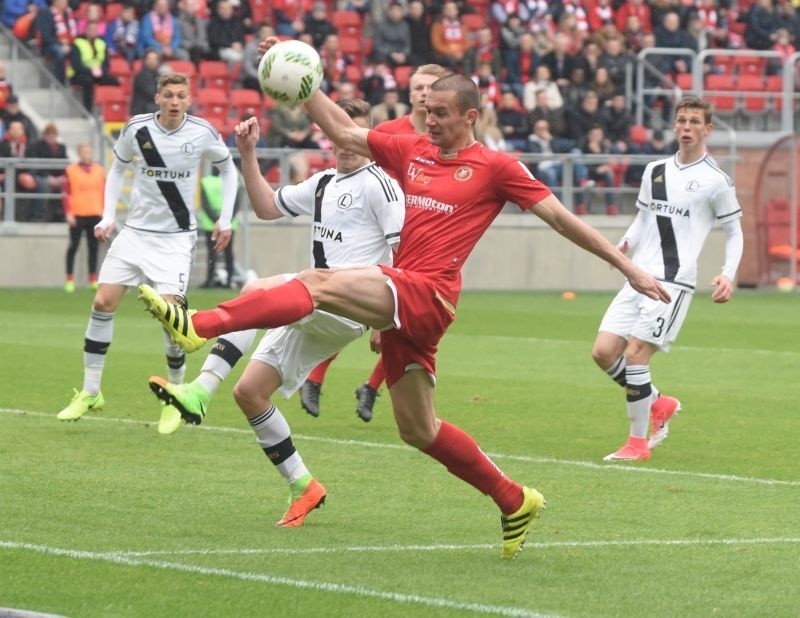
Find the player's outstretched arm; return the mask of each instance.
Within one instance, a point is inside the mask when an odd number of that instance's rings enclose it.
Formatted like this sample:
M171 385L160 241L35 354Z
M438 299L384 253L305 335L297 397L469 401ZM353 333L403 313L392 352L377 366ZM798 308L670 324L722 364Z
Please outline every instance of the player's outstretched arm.
M534 206L532 211L536 214L555 230L575 244L603 259L621 271L635 290L651 298L665 302L670 302L670 296L660 283L653 277L638 267L616 247L596 230L572 213L553 195L550 195Z
M284 215L277 207L275 203L275 193L270 185L262 175L255 151L255 147L260 137L260 130L258 119L254 117L237 124L234 129L236 143L241 159L241 169L246 190L253 210L260 219L269 220L280 218Z

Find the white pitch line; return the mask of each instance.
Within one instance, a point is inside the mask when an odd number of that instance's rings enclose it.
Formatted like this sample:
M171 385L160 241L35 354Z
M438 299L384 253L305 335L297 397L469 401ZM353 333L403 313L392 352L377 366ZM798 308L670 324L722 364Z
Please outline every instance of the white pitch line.
M434 545L345 546L302 548L265 548L170 550L124 551L112 552L114 556L139 557L160 555L171 556L194 555L298 555L339 553L385 553L459 551L482 551L494 549L496 544L438 544ZM682 539L664 539L573 541L541 542L526 542L525 549L543 550L568 548L589 549L599 548L630 547L676 546L687 547L800 544L800 537L777 537L773 538Z
M309 580L249 571L238 571L230 569L128 557L118 553L96 552L63 548L20 542L0 540L0 549L29 551L45 555L64 557L76 560L96 561L131 567L145 567L203 575L231 578L239 580L327 593L353 595L404 604L417 605L471 612L478 614L508 616L514 618L560 618L553 614L545 614L524 608L457 601L445 598L370 589L365 587L331 582Z
M652 467L607 463L603 464L587 461L487 452L489 456L495 459L502 459L537 464L574 466L607 472L630 472L687 477L729 482L776 486L800 487L800 480L785 480L689 471L661 469ZM413 450L409 446L402 444L393 444L360 440L330 438L300 434L293 434L294 438L330 444L371 448L406 450ZM153 424L157 421L145 421L133 419L101 417L85 415L80 420L141 425ZM203 424L194 427L201 430L222 433L238 433L252 435L252 430ZM54 418L53 414L10 408L0 408L0 413L24 415L46 418Z

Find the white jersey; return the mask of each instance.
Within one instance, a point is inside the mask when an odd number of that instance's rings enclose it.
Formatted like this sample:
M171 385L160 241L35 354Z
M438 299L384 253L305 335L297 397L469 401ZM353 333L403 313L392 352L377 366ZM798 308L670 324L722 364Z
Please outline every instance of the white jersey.
M114 154L121 163L134 165L134 177L129 211L125 223L127 227L157 233L168 233L192 231L197 227L195 215L195 195L198 184L199 164L204 157L213 164L219 166L231 157L230 152L213 126L201 118L187 114L178 128L169 131L156 121L158 113L136 115L126 123L114 148Z
M735 194L735 189L730 177L721 170L713 159L707 155L689 165L681 165L675 156L651 162L646 166L636 204L644 221L632 261L660 280L674 283L693 290L696 284L698 256L715 221L726 222L742 217L742 213Z
M276 192L275 202L279 210L288 216L294 217L304 214L314 216L311 256L311 268L338 268L391 263L391 246L399 241L405 213L405 197L397 182L373 162L348 174L339 174L334 168L317 173L299 184L282 187Z

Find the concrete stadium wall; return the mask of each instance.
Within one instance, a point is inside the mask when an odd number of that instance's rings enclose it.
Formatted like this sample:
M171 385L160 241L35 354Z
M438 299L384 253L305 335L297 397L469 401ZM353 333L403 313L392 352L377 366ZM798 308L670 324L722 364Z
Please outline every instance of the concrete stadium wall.
M552 230L535 216L527 214L502 214L475 249L463 270L464 288L474 290L614 290L622 284L622 276L599 259L578 248ZM0 288L56 288L63 285L65 252L68 243L66 226L62 224L25 224L16 226L16 233L0 235ZM309 224L307 220L266 222L256 221L249 223L246 231L240 229L235 238L235 255L239 264L263 276L302 269L309 261ZM700 259L698 289L708 289L710 279L720 271L724 253L724 237L720 230L714 229ZM633 217L587 216L586 221L598 229L615 244ZM203 282L205 277L205 241L201 239L192 279L195 286ZM86 281L86 250L83 244L76 259L76 282L80 288Z

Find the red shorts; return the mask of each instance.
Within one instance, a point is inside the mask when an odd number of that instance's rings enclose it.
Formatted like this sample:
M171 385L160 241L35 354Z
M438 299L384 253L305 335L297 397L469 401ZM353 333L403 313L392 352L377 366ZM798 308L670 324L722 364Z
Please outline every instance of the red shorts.
M455 307L441 296L431 281L423 275L413 272L396 269L390 266L380 265L381 270L391 279L391 284L396 293L396 318L395 328L381 332L381 347L386 376L386 382L389 387L402 377L410 366L419 366L431 375L435 377L435 358L439 341L455 317Z

